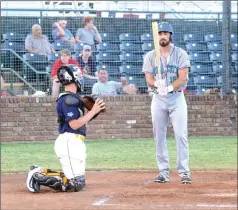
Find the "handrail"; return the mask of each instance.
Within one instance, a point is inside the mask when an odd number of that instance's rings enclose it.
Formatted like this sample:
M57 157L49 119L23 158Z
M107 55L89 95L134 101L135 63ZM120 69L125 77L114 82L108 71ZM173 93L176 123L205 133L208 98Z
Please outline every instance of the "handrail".
M46 9L31 9L13 8L1 8L1 11L33 11L46 12L50 11L59 12L69 11L76 12L109 12L126 13L143 13L147 14L154 13L163 13L172 14L176 12L172 11L157 11L159 10L153 11L143 11L125 10L100 10L82 9ZM177 14L223 14L223 12L184 12L186 11L182 12L178 11ZM238 14L235 12L231 12L231 14Z
M32 70L37 74L48 74L48 72L44 72L38 71L33 67L26 61L13 50L11 49L1 49L1 51L10 51L12 53L19 59L24 63Z
M19 78L29 87L34 91L36 92L37 90L28 82L19 74L13 69L11 68L1 68L1 70L9 71L7 70L9 70Z

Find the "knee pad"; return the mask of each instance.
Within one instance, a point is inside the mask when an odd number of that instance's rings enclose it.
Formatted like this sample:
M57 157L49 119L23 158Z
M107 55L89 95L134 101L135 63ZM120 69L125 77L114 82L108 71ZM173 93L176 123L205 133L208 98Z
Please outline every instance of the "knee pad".
M82 190L85 186L86 185L85 180L85 176L78 176L74 178L70 180L69 179L69 183L67 187L66 191L71 192L77 192Z

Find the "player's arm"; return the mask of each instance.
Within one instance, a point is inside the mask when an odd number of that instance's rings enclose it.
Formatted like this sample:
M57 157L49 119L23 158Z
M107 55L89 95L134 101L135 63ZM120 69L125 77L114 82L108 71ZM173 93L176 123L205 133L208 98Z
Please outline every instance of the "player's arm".
M173 82L172 85L173 90L171 91L175 90L175 91L177 90L187 82L188 78L188 68L184 68L184 69L179 70L178 75L178 79Z
M184 50L180 49L179 54L179 59L178 68L179 66L178 72L178 76L177 80L174 81L172 85L169 86L168 91L170 92L174 90L176 91L177 90L182 86L188 81L188 72L189 72L188 68L190 67L190 63L187 52Z
M146 81L148 86L152 88L156 88L155 87L154 85L155 81L153 74L149 73L145 73L145 75Z

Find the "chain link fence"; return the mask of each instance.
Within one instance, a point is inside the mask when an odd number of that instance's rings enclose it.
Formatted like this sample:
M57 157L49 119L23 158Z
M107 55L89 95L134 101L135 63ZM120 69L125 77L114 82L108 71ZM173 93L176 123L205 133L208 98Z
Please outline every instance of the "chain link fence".
M222 23L221 14L213 15L217 18L209 19L202 19L197 12L197 19L193 13L186 15L192 15L194 19L188 18L176 18L174 14L168 19L164 13L159 15L158 19L152 19L153 13L146 13L142 19L141 14L134 12L132 13L120 11L121 17L116 17L116 11L110 11L108 17L101 17L101 12L95 10L94 17L94 24L97 28L102 38L101 44L96 42L92 49L92 57L94 64L90 73L93 77L101 67L106 67L109 74L109 80L120 81L122 76L126 76L128 83L135 84L138 88L140 94L148 94L148 88L142 70L143 58L146 53L154 48L153 44L152 31L151 25L152 21L165 21L170 23L173 27L174 32L173 43L177 46L182 48L188 52L191 64L189 72L189 82L186 91L190 94L204 94L208 89L215 88L220 89L222 86L222 72L227 70L222 67ZM60 51L67 48L71 53L72 57L80 63L80 58L83 48L83 43L71 44L53 40L52 33L53 28L52 24L59 20L67 20L67 28L75 38L78 29L83 27L82 22L83 17L80 11L75 10L71 16L72 12L66 13L60 13L56 11L51 12L58 15L49 15L49 11L30 10L29 14L34 12L34 16L21 16L22 11L12 10L11 15L14 11L18 16L8 15L1 16L1 74L4 80L5 87L9 94L16 95L32 94L37 90L44 91L51 95L52 87L52 82L51 75L52 67L56 60L60 58ZM40 24L43 35L47 36L48 40L55 52L55 53L50 52L46 55L35 54L27 52L25 48L25 42L27 35L31 34L33 24ZM238 73L237 64L237 21L232 18L230 39L231 43L231 76L230 81L233 91L237 90L237 77ZM90 94L92 89L93 84L97 82L97 79L84 78L84 93Z

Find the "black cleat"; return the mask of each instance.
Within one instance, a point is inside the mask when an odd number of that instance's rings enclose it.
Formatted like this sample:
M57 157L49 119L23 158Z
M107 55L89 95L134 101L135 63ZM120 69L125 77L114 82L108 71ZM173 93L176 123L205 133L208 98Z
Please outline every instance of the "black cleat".
M169 182L169 179L164 177L165 176L159 175L154 179L154 182L161 183Z
M190 175L184 174L183 174L181 179L181 183L184 184L191 184L191 180L189 176Z

